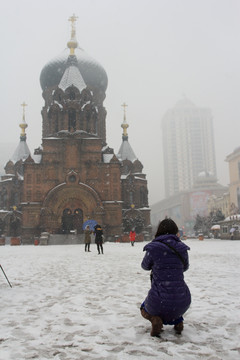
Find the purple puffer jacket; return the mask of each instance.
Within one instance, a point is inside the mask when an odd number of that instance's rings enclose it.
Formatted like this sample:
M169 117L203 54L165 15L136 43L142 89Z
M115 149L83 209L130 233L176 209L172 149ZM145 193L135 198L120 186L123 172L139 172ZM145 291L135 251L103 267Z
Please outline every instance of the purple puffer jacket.
M178 319L186 312L190 305L191 301L191 294L184 280L183 272L187 270L189 266L187 250L191 249L186 245L176 236L167 234L159 236L145 246L143 250L146 252L141 265L144 270L152 270L152 284L147 297L144 302L144 307L147 312L152 315L156 315L161 317L164 323L171 323ZM164 244L164 242L175 248L184 260L184 264L174 251Z

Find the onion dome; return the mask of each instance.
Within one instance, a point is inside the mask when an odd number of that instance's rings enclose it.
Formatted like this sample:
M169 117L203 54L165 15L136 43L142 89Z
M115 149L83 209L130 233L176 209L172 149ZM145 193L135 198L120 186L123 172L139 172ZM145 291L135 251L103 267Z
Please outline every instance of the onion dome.
M71 40L67 44L68 48L67 48L60 54L56 57L49 61L43 68L40 75L40 83L43 91L44 89L58 86L63 76L68 65L68 59L69 55L75 55L77 60L76 64L82 76L83 80L87 86L91 89L98 89L105 92L107 87L108 81L107 75L104 69L97 61L92 58L81 48L78 45L75 34L75 24L76 18L74 15L68 19L72 22ZM68 53L70 48L70 54Z

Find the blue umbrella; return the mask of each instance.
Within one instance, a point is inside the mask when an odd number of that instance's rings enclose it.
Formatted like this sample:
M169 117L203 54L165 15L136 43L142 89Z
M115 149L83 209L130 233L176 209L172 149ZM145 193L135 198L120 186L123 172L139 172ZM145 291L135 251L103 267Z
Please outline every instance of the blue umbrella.
M98 224L97 221L96 221L92 219L93 220L88 220L83 223L83 229L84 231L87 225L88 225L92 231L94 230L94 226L96 226Z

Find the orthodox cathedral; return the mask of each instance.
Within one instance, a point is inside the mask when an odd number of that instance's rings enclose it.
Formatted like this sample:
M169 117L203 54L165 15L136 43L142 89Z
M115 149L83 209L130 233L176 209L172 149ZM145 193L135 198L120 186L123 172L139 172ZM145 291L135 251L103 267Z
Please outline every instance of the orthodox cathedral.
M143 166L134 153L128 140L126 114L126 104L123 104L124 112L122 127L123 128L122 143L117 154L106 143L106 110L103 105L108 82L107 74L101 65L89 56L77 45L75 25L76 16L70 17L71 25L71 38L65 51L45 65L41 72L40 81L43 93L44 103L42 110L42 145L31 154L26 139L25 103L22 104L23 113L20 125L21 130L20 141L13 155L5 166L5 174L0 179L0 231L7 236L21 236L22 243L29 244L43 232L54 234L82 233L86 222L98 223L102 225L106 239L112 242L135 227L136 232L147 237L151 232L150 213L146 175L142 172Z

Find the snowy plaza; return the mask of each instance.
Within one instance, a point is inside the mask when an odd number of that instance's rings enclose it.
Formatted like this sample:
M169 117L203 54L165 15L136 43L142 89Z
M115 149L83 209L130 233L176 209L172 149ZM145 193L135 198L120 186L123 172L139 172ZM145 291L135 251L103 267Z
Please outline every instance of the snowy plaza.
M184 317L185 328L182 335L176 335L171 326L165 326L160 338L151 338L150 333L150 323L141 317L139 308L147 293L150 286L149 273L141 269L144 243L136 243L134 247L127 243L104 243L104 255L98 255L96 245L92 244L90 253L84 251L84 245L34 246L2 246L0 262L12 286L10 287L1 271L0 279L1 297L0 358L5 360L46 359L66 360L101 359L117 360L154 359L172 359L191 360L195 359L214 360L234 360L240 358L240 305L239 301L240 287L239 277L240 271L240 241L233 241L209 239L202 241L190 239L185 241L190 247L190 268L185 274L185 279L191 291L193 303Z

